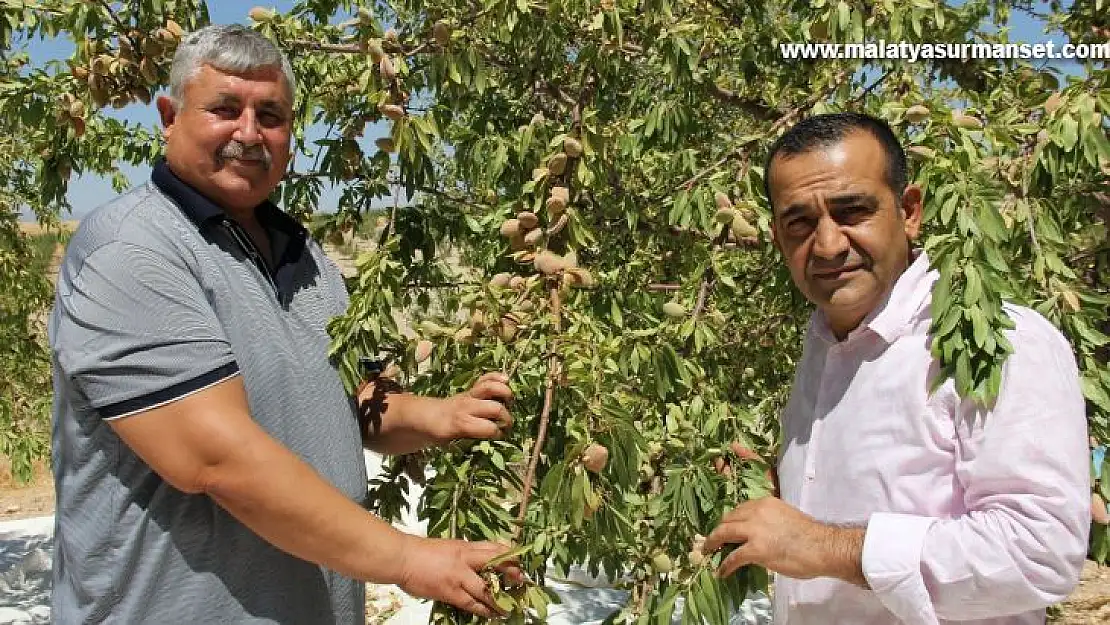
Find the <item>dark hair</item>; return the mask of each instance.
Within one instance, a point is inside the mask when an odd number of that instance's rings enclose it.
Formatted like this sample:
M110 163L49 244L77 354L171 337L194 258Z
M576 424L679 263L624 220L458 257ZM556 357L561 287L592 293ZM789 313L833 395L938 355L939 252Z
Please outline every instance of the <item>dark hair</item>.
M883 120L862 113L842 112L811 116L796 124L774 142L766 159L764 171L764 188L769 205L771 202L770 183L771 163L777 155L793 156L838 143L851 133L857 131L869 132L881 145L886 157L886 169L885 178L888 186L897 198L901 196L907 184L907 167L905 153L890 126Z

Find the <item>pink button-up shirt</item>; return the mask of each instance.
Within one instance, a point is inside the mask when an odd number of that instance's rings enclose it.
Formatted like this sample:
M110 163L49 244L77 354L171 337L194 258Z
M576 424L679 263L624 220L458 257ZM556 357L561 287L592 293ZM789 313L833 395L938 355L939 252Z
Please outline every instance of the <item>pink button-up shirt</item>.
M1064 598L1077 583L1086 552L1090 519L1089 468L1085 409L1070 345L1046 319L1026 308L1006 306L1017 327L1007 335L1015 350L1004 366L1000 396L991 410L977 414L971 402L960 400L950 379L930 396L929 381L938 368L929 351L930 295L936 276L922 252L897 282L889 297L840 343L835 339L820 312L813 314L791 396L783 416L783 450L779 465L782 499L823 522L867 527L862 560L871 591L829 577L803 581L777 576L775 590L776 624L812 625L930 624L956 622L1015 625L1045 622L1045 607Z

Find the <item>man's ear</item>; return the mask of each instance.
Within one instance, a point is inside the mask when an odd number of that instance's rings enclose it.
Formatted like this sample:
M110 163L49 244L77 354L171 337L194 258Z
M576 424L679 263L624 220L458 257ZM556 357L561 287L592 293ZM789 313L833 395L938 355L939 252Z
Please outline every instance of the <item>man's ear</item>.
M902 195L900 207L904 218L904 230L908 239L915 240L920 232L923 215L923 191L920 186L912 184L907 186Z
M167 96L158 96L156 103L157 108L163 128L163 137L168 139L176 120L176 104L174 100Z

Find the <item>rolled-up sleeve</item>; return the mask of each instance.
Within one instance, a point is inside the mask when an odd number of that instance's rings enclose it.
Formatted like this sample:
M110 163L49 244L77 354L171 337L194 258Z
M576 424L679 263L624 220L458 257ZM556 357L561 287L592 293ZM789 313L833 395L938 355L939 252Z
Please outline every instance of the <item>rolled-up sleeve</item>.
M1015 350L1005 364L999 398L989 411L977 411L969 401L961 402L956 424L958 433L956 476L967 513L953 518L934 518L908 515L874 514L869 521L863 555L864 575L883 604L906 623L935 623L938 619L956 621L993 618L1040 609L1064 599L1077 583L1086 553L1089 527L1089 475L1086 418L1076 364L1069 345L1047 321L1029 310L1013 312L1016 327L1008 336Z
M900 621L909 625L924 625L938 622L921 571L922 553L926 535L936 519L928 517L890 513L876 513L869 518L865 537L862 558L864 573L870 587L881 599L885 607L898 617Z

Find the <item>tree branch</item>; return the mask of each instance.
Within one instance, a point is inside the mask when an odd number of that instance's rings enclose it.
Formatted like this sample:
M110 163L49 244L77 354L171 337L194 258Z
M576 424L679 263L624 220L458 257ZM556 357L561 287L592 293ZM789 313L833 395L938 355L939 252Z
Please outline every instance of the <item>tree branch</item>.
M554 399L554 388L556 379L559 374L559 357L553 350L549 356L548 363L548 371L546 376L544 401L540 418L539 428L529 461L521 492L521 501L515 530L513 536L514 544L523 530L527 513L527 508L531 495L531 491L539 461L546 438ZM550 287L551 312L556 336L561 333L561 303L558 283Z
M121 36L127 37L130 39L127 34L129 29L112 9L107 0L99 0L98 3L105 11L116 25Z
M895 67L892 67L879 78L875 80L872 84L866 87L859 95L852 99L852 103L857 104L861 102L880 85L886 81L895 71Z
M715 83L710 83L709 92L712 96L725 103L735 106L744 112L762 121L768 121L774 118L775 110L758 100L747 99L740 96L737 93L720 86Z
M695 323L704 311L709 290L715 281L716 273L713 265L711 261L704 273L699 289L698 297L692 314L692 318ZM724 224L714 242L716 246L722 245L727 239L729 232L729 225Z
M341 44L329 43L300 39L287 40L287 44L305 49L319 51L350 54L366 54L367 50L365 45L361 43L353 44Z
M824 89L814 94L802 103L792 109L773 123L766 135L773 135L781 128L794 122L796 118L812 108L838 88L845 78L845 72L841 71ZM742 157L746 154L742 150L756 140L748 139L717 161L698 172L693 176L677 186L673 191L689 190L700 180L712 173L732 159L738 157Z

